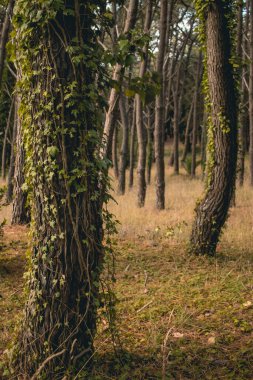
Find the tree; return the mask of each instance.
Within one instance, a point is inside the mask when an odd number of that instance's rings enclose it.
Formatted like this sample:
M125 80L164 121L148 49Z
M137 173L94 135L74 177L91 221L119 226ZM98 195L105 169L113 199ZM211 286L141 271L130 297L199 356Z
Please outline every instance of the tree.
M210 117L208 151L209 155L208 172L208 186L204 198L197 207L195 220L193 226L191 238L191 250L197 254L205 254L212 255L215 253L221 230L226 220L235 184L237 149L237 111L235 87L233 72L233 67L231 61L232 51L229 22L231 18L232 1L214 0L216 1L207 1L204 8L202 1L196 1L196 7L200 17L204 25L202 33L206 44L206 64L208 87L208 93L211 113Z
M249 135L250 139L249 155L250 167L250 183L252 187L253 185L253 5L251 1L250 4L250 49L249 47L250 53L250 65L249 86L249 111L250 131Z
M83 0L30 2L30 0L19 0L16 5L14 26L16 31L17 51L17 64L21 74L19 89L21 102L20 109L26 160L26 177L31 199L33 235L28 286L29 294L24 317L17 340L13 358L13 366L19 377L56 379L71 378L75 375L85 376L82 371L86 369L91 360L93 349L93 339L96 329L96 312L99 302L99 278L103 263L104 249L102 244L103 234L103 196L101 192L105 187L106 178L103 174L104 162L100 157L100 142L102 138L100 109L105 105L100 95L101 91L100 84L104 85L102 73L101 56L97 42L99 27L103 15L104 1L94 1L87 2Z
M167 28L168 0L161 0L160 19L160 34L159 49L157 59L156 69L160 76L161 86L159 93L156 97L155 123L154 134L155 159L156 161L156 206L158 210L163 210L165 207L165 179L164 156L164 90L163 69L165 53L166 45L165 47Z
M136 121L138 144L138 166L137 170L138 180L138 206L143 207L145 203L146 191L146 155L147 143L146 132L144 124L143 115L143 107L142 100L140 94L136 94ZM146 0L146 7L144 25L144 32L147 36L150 31L152 20L152 9L153 5L151 0ZM147 42L143 49L143 58L140 64L139 75L140 78L143 79L147 69L148 59L148 47L149 43Z

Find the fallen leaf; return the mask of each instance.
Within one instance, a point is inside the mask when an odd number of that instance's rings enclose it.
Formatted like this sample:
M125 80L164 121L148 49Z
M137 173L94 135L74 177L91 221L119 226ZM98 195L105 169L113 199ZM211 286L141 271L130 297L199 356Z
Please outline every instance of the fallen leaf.
M184 337L184 334L183 334L179 332L175 332L172 334L174 338L180 338Z

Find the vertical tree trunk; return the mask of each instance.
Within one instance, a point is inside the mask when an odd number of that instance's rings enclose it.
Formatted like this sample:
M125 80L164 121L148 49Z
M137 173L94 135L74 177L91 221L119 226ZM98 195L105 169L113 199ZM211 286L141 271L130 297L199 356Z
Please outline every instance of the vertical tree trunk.
M14 178L15 166L16 143L17 127L17 101L15 97L15 103L14 110L15 108L14 115L13 128L12 139L11 148L10 163L9 167L7 184L6 199L6 203L8 204L12 202L13 197L14 181L13 183Z
M192 141L192 150L191 171L191 176L194 177L196 173L196 147L197 143L198 123L198 114L199 88L201 80L202 75L201 71L202 61L202 55L200 52L198 62L196 80L195 84L194 101L193 120Z
M13 95L11 102L10 108L7 120L7 122L4 135L2 153L2 174L2 179L5 180L6 176L6 161L7 145L8 135L10 131L11 124L13 115L13 111L15 103L15 98Z
M118 162L118 130L117 125L114 129L113 139L112 154L112 158L114 173L115 178L118 179L119 175Z
M236 170L237 146L237 108L235 90L235 84L233 74L233 68L231 62L231 42L228 23L228 19L231 15L229 10L230 2L225 3L221 0L215 0L206 7L206 12L204 16L205 22L207 70L210 102L211 108L212 126L209 126L209 142L210 154L208 166L208 187L204 198L197 208L191 236L191 250L197 254L205 254L212 255L215 253L221 230L226 220L235 184Z
M16 151L15 166L14 179L13 202L11 223L20 225L29 223L30 219L30 211L27 205L27 192L23 188L25 184L24 172L25 156L23 144L22 128L19 116L17 114L17 124L16 147ZM17 109L19 106L19 100L17 97Z
M184 162L186 159L187 155L190 151L190 139L189 139L191 123L192 123L192 119L194 104L194 97L193 100L192 100L188 115L187 120L185 133L184 146L183 152L181 160L181 162Z
M147 184L150 185L151 183L151 174L153 159L153 131L151 117L151 111L150 107L148 107L147 126Z
M134 180L134 174L135 156L135 144L136 126L136 103L134 100L133 110L133 114L131 131L130 146L130 156L129 161L130 159L129 168L129 188L130 190L133 186Z
M103 151L102 153L104 157L111 158L112 143L113 137L113 133L115 125L115 115L116 109L119 99L119 94L114 87L110 92L108 104L109 104L108 110L106 114L104 129L104 137L105 141ZM137 14L138 8L138 0L129 0L129 4L123 34L128 35L130 31L134 28L136 21ZM115 66L112 79L118 83L123 76L124 72L124 67L119 63Z
M155 122L154 137L155 155L156 165L156 208L159 210L163 210L165 207L165 178L164 155L164 91L163 87L164 83L163 72L163 68L165 52L165 44L167 28L167 22L168 0L161 0L160 19L160 24L159 28L160 32L159 49L158 53L156 70L160 74L161 78L161 87L159 95L156 98Z
M246 142L246 127L248 115L248 111L246 106L248 99L248 91L245 83L247 76L247 67L246 60L247 62L248 40L249 17L250 7L250 2L251 1L247 0L246 5L245 29L244 34L242 29L243 38L241 42L243 45L242 59L241 82L240 110L239 117L239 142L240 142L239 146L238 159L239 185L242 186L244 182L245 164ZM242 1L242 9L239 7L239 18L240 22L238 24L238 34L240 34L241 24L243 4ZM238 41L237 49L239 49L239 43Z
M249 87L249 111L250 131L250 144L249 151L250 171L250 183L252 187L253 185L253 4L251 0L250 5L250 66Z
M6 54L6 47L8 40L9 33L11 24L11 17L13 12L13 8L15 3L15 0L9 0L8 6L7 6L5 18L2 29L1 33L0 48L0 87L1 87L4 69L5 60Z
M29 379L40 379L88 378L87 369L93 357L93 341L96 328L96 312L99 301L99 278L103 263L104 250L102 245L103 237L102 206L104 197L100 190L105 188L106 176L101 170L104 166L98 153L102 132L100 128L101 112L102 105L99 85L103 81L101 77L101 53L97 44L97 37L95 25L99 27L97 17L104 2L78 0L50 2L34 2L24 0L17 2L15 9L15 20L18 66L21 73L20 86L22 125L26 158L26 178L30 193L33 220L32 227L32 248L28 281L29 296L13 359L13 366L18 377ZM32 24L30 16L36 14L36 19Z
M145 177L146 169L146 154L147 140L146 131L143 120L143 107L141 97L138 93L136 96L136 125L137 129L138 149L138 164L137 168L138 186L138 202L137 200L138 207L143 207L145 203L146 191L146 175ZM144 27L144 32L147 36L150 30L152 19L152 0L146 0L146 9ZM140 65L139 76L141 78L143 78L146 72L147 65L148 61L148 42L143 49L143 58Z
M120 153L119 167L118 188L118 193L119 195L123 195L125 194L126 182L126 173L128 154L128 142L129 138L128 137L129 133L128 116L127 117L126 102L124 97L122 93L120 96L119 102L120 114L121 118L123 135L122 138L122 143Z

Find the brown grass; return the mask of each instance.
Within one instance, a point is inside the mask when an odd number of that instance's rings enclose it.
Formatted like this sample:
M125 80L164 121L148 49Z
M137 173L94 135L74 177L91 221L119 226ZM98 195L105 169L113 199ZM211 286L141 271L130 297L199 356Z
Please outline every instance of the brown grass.
M218 255L214 258L191 257L186 252L196 200L203 193L203 184L200 178L192 180L184 173L178 176L173 176L171 168L166 167L166 211L156 212L155 205L154 172L152 174L152 185L148 188L146 206L142 210L136 207L136 187L122 196L113 194L118 204L111 202L110 209L120 221L119 234L114 243L115 254L117 258L115 291L117 298L118 330L123 348L115 357L113 346L107 331L100 327L96 342L95 372L89 379L139 380L158 379L193 380L212 379L236 380L253 379L253 286L252 282L253 264L252 234L253 218L253 190L247 182L243 188L237 190L236 207L231 210L230 217L218 248ZM7 267L7 272L1 272L0 293L3 297L0 301L0 350L4 350L11 340L15 317L20 311L23 301L21 294L25 247L24 242L25 231L9 227L5 228L5 249L0 254L0 268Z

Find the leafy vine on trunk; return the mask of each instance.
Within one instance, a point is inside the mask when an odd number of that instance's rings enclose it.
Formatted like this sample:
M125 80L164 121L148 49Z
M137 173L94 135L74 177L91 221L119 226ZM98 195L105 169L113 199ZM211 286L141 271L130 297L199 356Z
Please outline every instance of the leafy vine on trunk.
M102 137L102 123L101 110L104 106L104 101L100 94L100 86L105 86L100 51L96 41L100 32L99 23L103 22L104 1L68 0L45 0L41 2L32 2L28 0L19 0L16 4L14 18L17 66L22 74L17 86L20 96L20 115L23 131L25 155L26 186L29 192L32 217L32 242L30 264L30 270L27 274L27 284L28 298L22 323L14 350L12 363L15 373L21 378L48 378L61 379L65 376L84 376L92 358L97 311L100 302L99 291L99 282L105 254L103 243L103 221L112 228L110 216L103 208L103 203L108 199L107 190L107 162L102 159L100 153Z

